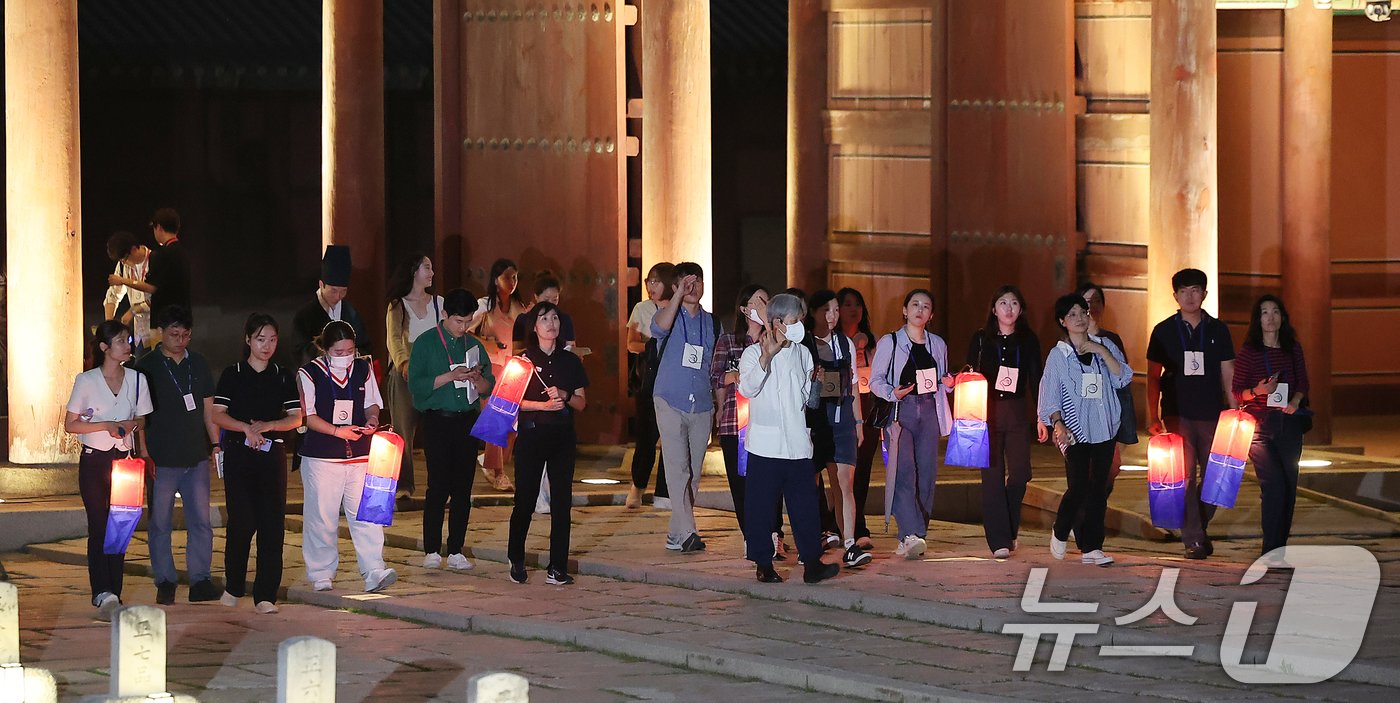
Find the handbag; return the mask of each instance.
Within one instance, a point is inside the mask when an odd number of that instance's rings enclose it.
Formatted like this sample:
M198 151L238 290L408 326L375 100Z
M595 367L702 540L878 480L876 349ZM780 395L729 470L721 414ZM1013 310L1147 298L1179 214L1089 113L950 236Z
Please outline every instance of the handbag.
M881 429L886 429L893 423L895 416L895 403L875 395L872 401L869 415L866 419L866 423ZM892 342L891 355L886 377L892 379L896 341L893 333L889 333Z

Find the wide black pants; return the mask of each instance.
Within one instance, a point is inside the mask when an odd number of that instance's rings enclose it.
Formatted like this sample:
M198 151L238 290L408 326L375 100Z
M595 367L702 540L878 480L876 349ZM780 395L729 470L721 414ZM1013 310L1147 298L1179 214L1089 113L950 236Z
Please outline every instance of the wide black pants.
M550 484L550 560L548 566L561 571L567 571L571 528L572 488L577 452L577 438L572 424L544 424L529 426L522 423L515 445L515 498L510 520L507 557L513 563L524 563L525 544L539 491L542 475L547 471Z
M442 528L445 510L448 522L447 555L461 553L464 547L471 505L471 496L480 441L469 434L479 413L430 410L422 413L421 418L428 478L423 520L423 548L425 553L440 553L442 548Z
M79 485L86 515L88 532L87 557L91 594L94 599L101 593L109 592L120 597L122 590L124 553L109 555L104 553L105 534L110 504L112 461L126 456L128 452L115 450L101 451L84 447L80 455L79 466Z
M256 571L252 594L254 602L276 602L282 578L286 499L288 472L286 456L278 443L269 452L260 452L239 444L224 449L224 478L228 515L225 555L225 591L239 598L246 594L246 578L249 555L254 536L257 540Z

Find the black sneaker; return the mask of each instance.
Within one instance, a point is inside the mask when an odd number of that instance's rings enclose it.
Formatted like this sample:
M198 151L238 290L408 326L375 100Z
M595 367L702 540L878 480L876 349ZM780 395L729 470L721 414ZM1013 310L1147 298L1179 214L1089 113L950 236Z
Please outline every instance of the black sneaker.
M758 581L764 583L779 583L783 582L783 578L770 566L766 567L760 566L756 570L756 576Z
M839 573L840 567L836 564L817 563L813 565L804 567L804 582L808 584L814 584L833 577Z
M830 532L825 532L822 537L821 546L824 551L841 545L841 538L837 535Z
M855 568L864 566L871 562L873 558L870 554L861 550L857 547L853 545L846 550L843 560L844 566L848 568Z
M525 584L528 579L528 574L523 564L510 563L509 577L511 581L517 584Z
M1214 551L1213 544L1213 540L1207 536L1204 541L1202 545L1204 549L1206 558L1212 556Z
M160 605L171 605L175 602L176 583L172 582L157 582L156 586L157 588L156 603Z
M697 533L693 533L682 543L681 550L684 553L696 552L705 550L706 545Z
M570 585L574 584L574 579L564 571L552 568L547 569L546 583L550 585Z
M221 590L214 585L210 579L206 579L192 585L189 589L189 601L192 603L219 600L222 594Z
M1203 560L1207 558L1210 553L1204 545L1197 544L1186 547L1185 552L1185 558L1192 560Z

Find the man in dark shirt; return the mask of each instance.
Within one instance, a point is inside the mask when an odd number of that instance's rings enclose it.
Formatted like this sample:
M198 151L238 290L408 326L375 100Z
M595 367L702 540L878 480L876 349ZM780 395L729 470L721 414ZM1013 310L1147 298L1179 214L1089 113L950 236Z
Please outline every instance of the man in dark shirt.
M156 324L162 333L162 344L135 364L150 386L154 409L140 438L141 455L155 463L154 486L150 501L149 546L158 604L173 604L178 577L171 549L172 518L176 493L181 497L187 534L186 557L191 603L218 599L221 591L211 583L212 533L209 514L210 464L217 452L217 429L212 420L214 381L205 358L188 350L193 324L189 308L169 304L157 315Z
M158 313L164 306L177 305L189 309L191 305L191 271L184 247L180 240L181 221L178 212L170 208L161 208L154 213L151 224L158 247L151 255L146 281L152 290L147 291L151 296L151 310L153 314Z
M1227 326L1200 309L1208 289L1205 272L1190 268L1174 273L1172 284L1179 311L1156 325L1151 334L1147 351L1147 429L1153 436L1169 431L1182 436L1187 473L1186 504L1182 538L1187 559L1205 559L1214 551L1207 529L1216 507L1200 500L1201 480L1209 455L1220 413L1227 407L1237 407L1238 402L1230 391L1233 374L1234 347Z
M369 353L369 341L364 324L357 310L347 299L351 270L350 248L343 245L328 245L324 253L320 278L314 299L295 313L293 325L296 335L291 352L296 366L301 366L315 358L319 353L313 341L331 320L341 320L351 325L356 335L356 344L361 353Z

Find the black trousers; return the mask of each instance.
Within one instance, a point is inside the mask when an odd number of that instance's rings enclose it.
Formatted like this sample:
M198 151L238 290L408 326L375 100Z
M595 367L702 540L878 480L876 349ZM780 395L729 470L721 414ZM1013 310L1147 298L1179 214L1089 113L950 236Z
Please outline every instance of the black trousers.
M1303 437L1296 419L1279 411L1269 411L1258 423L1249 454L1261 490L1261 524L1263 535L1262 554L1288 544L1295 505Z
M1053 527L1055 539L1066 540L1071 529L1076 529L1076 537L1081 549L1087 552L1102 548L1104 540L1104 521L1106 509L1106 482L1115 442L1111 439L1100 443L1078 443L1070 446L1066 454L1066 471L1068 487L1062 498ZM1082 509L1082 519L1076 527L1075 520Z
M1200 545L1209 540L1208 526L1216 510L1216 506L1200 500L1201 486L1218 422L1216 419L1198 420L1176 417L1165 417L1164 422L1168 430L1183 437L1183 449L1187 479L1185 501L1185 516L1182 531L1182 541L1187 548Z
M539 492L542 476L547 470L550 483L550 554L548 567L567 572L571 529L572 488L577 452L577 438L572 424L544 424L528 426L522 422L515 445L515 497L509 525L508 558L512 563L524 563L525 544Z
M669 498L669 492L665 476L664 457L658 458L657 448L660 438L656 417L654 399L652 393L648 390L636 396L636 407L635 430L636 437L635 450L631 467L634 486L644 491L649 483L653 468L656 467L656 483L655 496L659 498Z
M478 413L429 410L422 413L421 422L424 438L423 444L428 477L423 520L423 548L425 553L441 553L444 511L448 511L447 555L461 553L464 547L471 505L471 498L479 441L470 434Z
M1027 398L992 399L991 409L989 467L981 472L981 493L984 532L988 547L993 551L1003 548L1010 549L1019 533L1021 510L1027 484L1031 478L1030 445L1030 413Z
M746 558L760 567L771 567L773 551L770 536L762 533L763 529L775 521L773 505L781 505L785 497L794 540L801 560L808 565L819 565L821 556L819 519L817 509L817 489L811 474L812 461L808 459L779 459L764 457L750 453L748 459L748 474L747 488L751 494L746 504L745 519L749 526L746 541Z
M100 593L109 592L120 597L122 591L124 554L109 555L104 553L105 533L110 505L112 460L126 456L127 452L118 450L100 451L85 447L81 451L79 463L79 485L86 515L88 532L87 557L91 594L94 599Z
M864 441L857 446L857 459L854 478L854 496L857 508L855 535L856 539L869 537L870 533L866 523L865 508L869 493L873 461L880 449L881 433L880 428L868 423L857 427L858 431L864 433ZM869 419L872 408L874 396L870 392L860 395L863 417Z
M747 513L745 509L746 477L738 475L738 453L740 449L737 435L720 435L719 440L726 469L726 473L737 520L742 534L747 535L745 526ZM772 528L769 532L778 532L781 536L783 529L781 497L779 497L775 512L777 517Z
M282 580L286 500L288 477L287 458L278 443L268 452L257 451L240 444L234 444L224 449L224 478L228 515L225 555L225 591L237 598L246 595L246 576L250 550L255 534L257 539L256 571L252 594L254 602L275 602Z

